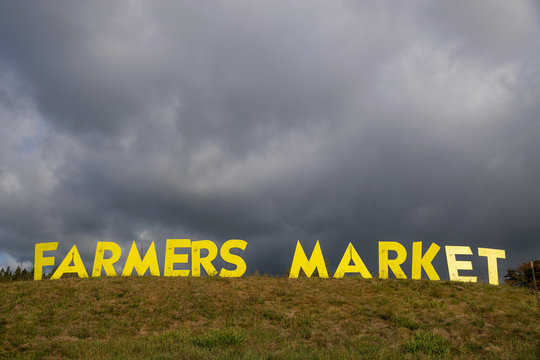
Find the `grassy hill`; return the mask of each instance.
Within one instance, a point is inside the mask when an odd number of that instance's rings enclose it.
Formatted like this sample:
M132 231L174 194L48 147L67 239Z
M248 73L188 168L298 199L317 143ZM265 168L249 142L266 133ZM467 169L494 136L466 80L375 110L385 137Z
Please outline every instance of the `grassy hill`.
M411 358L540 359L540 315L533 295L525 289L479 284L401 280L329 279L308 278L292 279L254 276L234 279L208 278L161 278L145 277L20 281L0 284L0 358L158 359L314 359L391 359Z

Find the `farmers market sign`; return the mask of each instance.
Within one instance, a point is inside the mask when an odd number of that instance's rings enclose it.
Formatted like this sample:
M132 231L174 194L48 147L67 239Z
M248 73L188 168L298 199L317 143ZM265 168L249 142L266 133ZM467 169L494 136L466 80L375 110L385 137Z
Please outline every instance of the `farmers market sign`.
M192 241L188 239L168 239L166 243L163 276L173 277L180 276L201 276L201 267L211 276L216 275L223 277L238 277L243 276L247 268L245 261L241 256L231 253L232 249L246 250L247 242L239 239L232 239L225 242L219 250L220 258L235 269L222 268L218 271L213 264L218 254L218 246L210 240ZM378 248L379 278L386 279L391 271L398 279L406 279L407 276L402 267L408 256L406 248L397 241L379 241ZM289 278L297 278L302 270L307 277L312 277L316 270L319 277L329 278L327 266L318 240L309 258L298 240L289 273ZM135 242L133 242L122 270L121 276L131 276L134 270L138 275L144 275L148 270L152 276L160 276L161 274L154 242L153 241L142 259ZM411 279L421 279L422 269L431 281L441 280L432 263L441 248L433 242L424 253L422 242L414 242L412 246L411 259L412 267L410 275ZM100 277L103 270L107 276L118 276L114 266L120 260L121 252L120 246L114 242L97 242L92 272L92 277ZM456 261L456 255L474 255L469 246L445 246L445 251L450 281L476 282L478 277L460 275L459 270L473 270L472 262L467 260ZM371 274L351 242L349 243L333 277L340 278L347 274L352 275L359 275L364 278L373 278ZM89 276L75 244L74 244L50 278L59 279L63 274L74 273L83 279ZM43 279L43 266L55 266L55 256L43 254L57 250L59 242L35 243L34 280ZM505 251L499 249L477 248L477 256L486 258L490 284L498 285L498 272L497 259L505 259ZM188 264L191 256L191 269L175 270L174 264ZM189 253L178 254L174 251L182 248ZM104 257L107 250L111 256ZM201 255L202 249L207 254Z

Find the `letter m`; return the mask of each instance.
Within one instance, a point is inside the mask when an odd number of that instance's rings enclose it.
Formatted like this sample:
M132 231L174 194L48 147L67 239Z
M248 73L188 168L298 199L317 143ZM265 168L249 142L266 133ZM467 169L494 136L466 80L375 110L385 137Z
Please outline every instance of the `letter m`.
M160 272L154 242L152 242L143 260L141 258L135 242L133 242L121 276L131 276L133 270L134 268L139 276L143 276L149 268L152 276L160 276Z
M317 269L319 276L323 278L328 278L328 274L322 251L320 247L319 241L317 241L309 261L299 241L298 240L294 256L289 275L290 278L298 278L301 269L303 270L307 277L311 277L315 270Z

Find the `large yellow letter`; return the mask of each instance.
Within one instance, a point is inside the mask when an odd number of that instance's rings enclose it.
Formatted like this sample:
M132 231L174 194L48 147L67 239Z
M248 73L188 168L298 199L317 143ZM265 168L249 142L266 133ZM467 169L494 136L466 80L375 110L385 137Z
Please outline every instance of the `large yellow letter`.
M54 266L55 261L55 257L44 257L43 254L44 251L52 251L56 250L58 246L58 242L51 242L47 243L39 243L35 244L35 250L34 273L34 280L41 280L43 275L43 266Z
M473 282L477 282L477 276L460 276L458 273L459 270L471 270L473 269L471 261L457 261L455 257L457 255L472 255L471 247L465 246L445 246L445 250L447 258L449 277L450 281Z
M122 274L122 276L131 276L134 267L137 273L140 276L144 275L148 268L150 271L151 275L156 276L160 276L160 272L154 242L152 242L143 260L141 258L135 242L133 242L124 267Z
M388 279L388 269L389 267L398 279L405 279L407 278L405 274L400 266L406 259L407 255L406 250L404 246L397 242L387 241L380 241L379 244L379 278L384 279ZM388 251L395 251L397 254L397 258L390 260L388 257Z
M364 263L351 243L350 242L333 277L335 278L339 278L343 277L345 273L360 273L363 278L373 278ZM353 261L354 265L350 265L351 260Z
M319 277L324 278L328 278L328 274L326 266L320 245L318 239L311 256L309 261L298 239L294 256L289 275L290 278L297 278L301 269L303 269L307 277L311 277L316 268L318 271Z
M88 276L87 272L75 244L73 246L51 277L51 279L59 279L63 274L68 273L77 273L80 278L87 278ZM73 265L70 265L72 261L73 261Z
M493 285L499 285L498 276L497 258L505 259L505 252L504 250L484 248L478 248L478 255L480 256L487 257L489 279L489 283Z
M217 257L217 246L211 241L209 240L193 241L192 244L192 276L200 277L201 271L201 264L208 275L211 276L217 275L217 271L211 262ZM208 254L205 258L201 258L201 249L208 249Z
M231 239L223 244L220 250L220 255L224 261L236 265L236 269L234 270L221 269L219 276L222 277L241 277L245 272L247 268L245 261L240 256L229 253L232 248L238 248L244 251L248 243L246 241L238 239Z
M102 266L107 276L118 276L114 268L113 264L117 262L120 258L121 254L121 249L119 245L113 242L97 242L94 262L92 274L92 277L100 277ZM104 259L104 254L106 250L112 251L112 256L108 259Z
M422 242L413 242L412 263L412 270L411 279L421 279L421 272L423 267L427 275L430 280L441 280L434 268L432 264L433 259L441 248L433 242L426 252L422 258Z
M177 276L188 276L190 271L189 269L179 270L174 270L174 263L188 263L188 254L175 254L175 248L189 248L191 245L190 239L167 239L166 246L165 260L164 269L164 276L176 277Z

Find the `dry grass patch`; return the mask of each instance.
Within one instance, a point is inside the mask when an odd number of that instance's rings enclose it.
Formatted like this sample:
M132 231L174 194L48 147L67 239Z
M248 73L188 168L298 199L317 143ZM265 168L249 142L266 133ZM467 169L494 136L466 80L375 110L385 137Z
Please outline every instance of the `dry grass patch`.
M500 286L443 282L346 278L342 279L291 279L253 276L235 279L205 278L164 278L142 277L13 282L0 284L0 359L66 358L194 359L207 358L230 359L304 359L308 358L335 359L465 358L480 359L540 359L540 317L532 294L526 290Z

